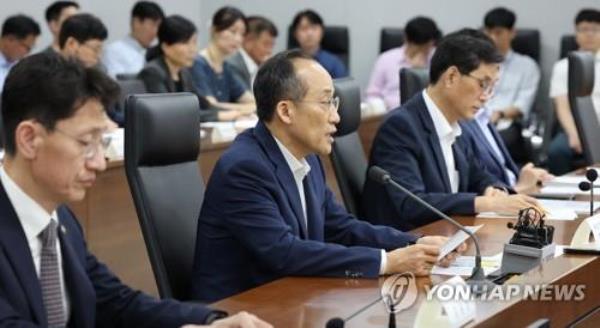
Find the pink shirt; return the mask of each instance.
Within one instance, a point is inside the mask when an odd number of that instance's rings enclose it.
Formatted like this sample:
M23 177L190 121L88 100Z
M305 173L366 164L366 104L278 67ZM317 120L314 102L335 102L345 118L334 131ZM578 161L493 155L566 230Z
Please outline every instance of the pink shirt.
M379 98L383 100L387 109L392 109L400 106L399 72L401 68L411 67L405 53L406 46L403 45L402 47L390 49L379 56L375 64L366 93L367 99L372 98ZM434 51L432 48L428 56L428 66Z

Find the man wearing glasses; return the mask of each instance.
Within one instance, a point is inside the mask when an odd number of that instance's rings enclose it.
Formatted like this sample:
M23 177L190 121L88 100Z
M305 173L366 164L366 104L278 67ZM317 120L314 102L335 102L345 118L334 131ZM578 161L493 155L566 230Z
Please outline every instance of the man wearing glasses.
M420 237L387 227L375 226L355 218L336 202L325 181L325 174L318 156L330 154L336 126L340 119L337 111L339 104L330 75L319 63L299 50L292 50L275 55L261 66L254 83L254 89L259 120L255 128L247 130L237 138L216 164L209 181L199 219L195 261L192 284L194 297L205 302L215 301L285 276L315 276L376 278L380 275L410 271L418 275L428 275L446 238L438 236ZM446 264L454 258L453 254L442 262Z
M60 53L67 58L73 58L79 60L85 67L93 67L99 64L103 48L103 44L108 36L108 32L105 26L100 19L90 14L77 14L68 18L62 24L59 36Z
M108 127L105 108L117 98L119 90L115 82L97 69L83 67L78 63L45 52L23 59L9 72L2 97L2 113L6 154L0 172L0 327L180 327L186 324L214 324L210 327L268 328L272 326L245 312L224 319L225 313L197 304L187 304L172 300L158 300L126 286L87 250L81 227L70 210L62 204L83 200L87 189L92 186L98 173L107 168L103 153L110 140L102 136Z
M407 103L391 114L381 126L373 143L369 165L377 165L390 172L392 176L408 189L444 213L451 215L471 215L475 213L489 211L515 214L521 209L536 204L535 199L522 195L508 195L507 186L485 171L461 136L462 131L458 120L470 120L492 94L502 58L489 40L461 34L453 34L443 38L432 58L430 69L430 83L427 88L410 99ZM363 191L363 207L372 223L388 225L406 230L413 229L439 219L436 215L412 200L404 193L368 180Z
M16 15L7 18L2 25L0 40L0 93L2 92L4 81L10 70L18 61L30 53L34 46L37 39L40 34L40 26L31 18L24 15Z

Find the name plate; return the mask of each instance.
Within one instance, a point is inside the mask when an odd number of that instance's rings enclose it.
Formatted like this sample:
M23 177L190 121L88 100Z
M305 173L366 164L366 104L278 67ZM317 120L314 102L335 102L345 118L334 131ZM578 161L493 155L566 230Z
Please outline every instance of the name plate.
M589 244L589 239L591 234L593 236L596 243L600 243L600 213L595 215L587 218L581 222L574 235L571 242L571 247L580 247Z

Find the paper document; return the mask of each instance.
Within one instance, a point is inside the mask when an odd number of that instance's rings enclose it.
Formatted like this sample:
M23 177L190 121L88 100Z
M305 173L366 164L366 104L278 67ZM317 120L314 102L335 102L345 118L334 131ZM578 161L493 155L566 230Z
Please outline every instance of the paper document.
M447 242L441 247L439 256L438 257L438 261L440 260L450 253L459 246L465 241L469 238L469 235L461 230L458 230L453 236L449 238ZM476 226L470 226L464 227L468 230L474 234L474 233L480 229L484 225L480 225Z
M569 221L577 219L577 214L574 210L570 209L560 208L545 208L548 210L549 214L546 215L545 220L556 220ZM501 219L517 219L517 214L502 214L494 212L482 212L477 215L476 218Z
M539 193L534 194L531 196L537 196L542 197L547 196L554 197L571 198L578 194L582 194L584 195L589 193L589 191L581 191L577 185L561 184L553 184L545 186L541 189Z
M590 205L590 201L581 201L565 200L543 199L538 200L542 206L552 213L553 211L562 209L566 210L570 210L574 211L578 215L589 215ZM600 206L600 204L594 203L594 213Z
M555 178L551 180L546 183L545 184L549 186L556 185L567 185L578 186L580 182L585 181L587 181L586 177L582 175L569 175L567 176L560 176Z
M436 265L433 267L431 273L441 275L449 275L470 276L475 265L475 256L459 256L454 262L450 264L447 268ZM501 265L502 256L502 252L492 256L482 256L482 266L485 276L499 269Z

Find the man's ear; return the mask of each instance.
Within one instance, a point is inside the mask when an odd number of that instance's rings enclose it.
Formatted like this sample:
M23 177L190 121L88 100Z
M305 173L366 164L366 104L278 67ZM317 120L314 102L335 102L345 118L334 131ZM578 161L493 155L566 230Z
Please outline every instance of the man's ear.
M456 66L450 66L442 75L441 77L443 81L445 87L450 88L454 86L458 81L462 75Z
M20 122L15 130L15 144L16 152L22 156L27 159L34 159L37 155L38 149L43 143L43 139L41 136L42 129L40 125L29 120Z
M295 106L293 102L289 100L285 100L278 102L278 103L275 109L275 115L279 120L285 124L292 124L294 120L296 107Z

